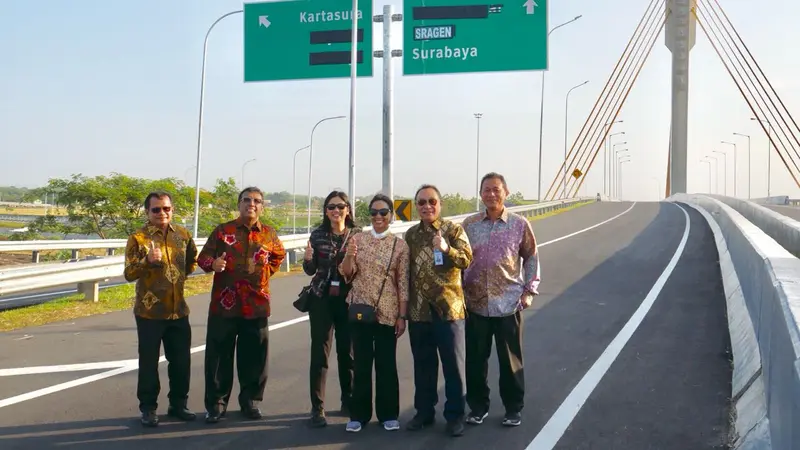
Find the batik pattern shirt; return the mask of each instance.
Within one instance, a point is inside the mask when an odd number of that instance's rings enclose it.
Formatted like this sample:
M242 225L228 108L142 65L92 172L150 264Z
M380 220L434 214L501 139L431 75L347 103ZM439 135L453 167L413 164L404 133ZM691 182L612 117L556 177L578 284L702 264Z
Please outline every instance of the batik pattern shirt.
M251 227L238 219L217 226L209 237L198 258L198 264L205 272L212 272L214 260L225 254L226 266L224 271L214 273L209 314L228 318L237 317L248 319L269 317L271 312L269 281L271 276L278 271L287 253L277 233L273 228L257 222Z
M345 278L352 286L347 299L349 304L365 304L375 307L377 320L381 325L394 326L399 316L399 305L403 302L408 302L409 294L409 250L405 241L389 232L386 236L379 238L370 233L360 233L352 238L358 249L355 259L356 272L351 276Z
M124 277L129 282L135 281L135 302L133 311L135 315L147 319L158 319L163 320L184 318L191 312L184 298L184 284L187 276L196 270L197 248L188 230L177 225L169 225L165 231L148 223L129 236L126 246L125 258ZM162 260L150 264L147 258L152 242L161 249Z
M535 236L530 223L526 218L520 215L504 211L498 220L493 221L483 212L471 216L464 220L463 225L469 238L474 257L471 265L464 273L465 296L468 312L489 317L499 317L511 315L523 308L523 300L537 294L540 281L540 265Z
M421 222L411 227L405 234L405 239L409 247L410 253L409 303L408 308L409 320L414 321L427 322L432 320L430 308L433 308L442 320L449 321L464 319L466 312L461 278L463 270L471 264L472 252L469 240L463 228L458 224L439 218L431 224ZM433 239L437 231L441 231L442 236L449 245L448 251L443 254L443 265L439 266L434 265L434 256Z

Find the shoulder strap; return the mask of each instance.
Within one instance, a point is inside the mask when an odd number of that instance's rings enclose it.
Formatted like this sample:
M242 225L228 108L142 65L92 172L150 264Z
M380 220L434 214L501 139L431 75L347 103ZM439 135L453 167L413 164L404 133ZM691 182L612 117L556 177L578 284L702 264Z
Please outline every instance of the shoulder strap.
M398 238L397 236L394 236L393 244L392 249L390 256L383 279L379 293L379 296L376 305L380 302L387 278L389 277L389 273L396 247Z

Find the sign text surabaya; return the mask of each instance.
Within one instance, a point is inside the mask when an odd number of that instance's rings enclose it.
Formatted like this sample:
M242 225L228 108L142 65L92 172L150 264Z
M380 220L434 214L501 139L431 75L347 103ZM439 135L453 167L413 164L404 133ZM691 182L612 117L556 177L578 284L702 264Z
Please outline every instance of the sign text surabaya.
M456 34L456 29L455 25L434 25L430 26L418 26L414 27L414 40L417 41L438 40L453 39Z
M323 11L311 12L303 11L299 12L299 23L306 23L331 22L342 21L352 21L351 17L352 11L331 11L321 10ZM357 20L361 20L363 16L361 10L357 10Z

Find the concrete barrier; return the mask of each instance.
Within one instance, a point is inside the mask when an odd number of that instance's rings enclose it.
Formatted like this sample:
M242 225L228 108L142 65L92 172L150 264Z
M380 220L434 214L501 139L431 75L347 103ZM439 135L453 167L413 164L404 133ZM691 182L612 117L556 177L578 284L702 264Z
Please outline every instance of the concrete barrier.
M744 200L736 198L714 195L708 195L731 207L741 214L746 219L754 224L796 257L800 258L800 223L791 218L751 201Z
M781 196L777 196L767 197L763 198L751 199L751 201L762 204L777 205L789 205L789 197L785 195Z
M700 211L706 218L715 236L720 256L720 264L728 307L728 318L734 361L734 371L732 383L732 399L735 416L730 445L735 449L800 449L800 325L800 261L756 225L730 206L710 196L681 194L672 196L668 200L684 203Z

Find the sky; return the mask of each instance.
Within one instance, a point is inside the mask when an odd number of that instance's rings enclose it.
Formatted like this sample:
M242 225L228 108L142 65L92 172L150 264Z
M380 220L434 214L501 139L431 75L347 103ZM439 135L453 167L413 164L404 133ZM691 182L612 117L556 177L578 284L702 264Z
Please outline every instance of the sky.
M239 0L140 0L135 2L88 0L5 0L0 25L0 184L33 187L76 173L92 176L118 172L146 178L176 177L194 185L200 78L204 35L210 24L224 13L243 8ZM536 199L541 73L528 71L403 77L401 58L394 58L395 196L409 196L422 183L435 183L442 191L475 196L476 121L472 114L480 112L480 172L496 171L506 175L511 192L521 191L528 199ZM309 144L310 129L322 118L349 114L349 79L243 83L243 15L233 15L220 22L210 34L208 51L201 184L210 188L216 179L232 177L241 182L243 162L256 158L245 167L244 181L268 191L307 191L308 151L298 153L295 179L292 174L294 151ZM585 121L649 2L638 0L560 0L549 5L550 28L582 14L582 18L552 33L550 40L550 66L546 78L543 137L543 197L563 162L566 91L588 79L589 83L570 94L567 125L570 145ZM735 132L752 135L751 196L765 197L767 178L767 139L704 34L699 30L691 55L689 123L689 192L708 192L709 168L698 160L713 150L729 150L719 140L739 141L738 182L740 196L747 194L747 140L731 135ZM624 131L631 159L623 168L623 199L654 200L663 196L669 138L670 102L670 55L661 36L621 112L613 132ZM770 0L758 9L751 0L719 0L791 112L800 109L800 55L792 43L800 42L800 31L793 18L800 17L800 4L786 0ZM371 195L381 189L382 127L382 61L375 59L373 78L359 78L357 85L356 195ZM314 135L313 195L348 186L348 123L347 119L324 122ZM799 197L800 191L773 152L772 194ZM592 196L603 188L601 158L597 160L582 192ZM374 0L374 14L390 3L401 13L402 1ZM382 48L382 24L374 24L373 47ZM402 47L402 25L393 26L393 48ZM728 157L728 194L733 192L732 155Z

